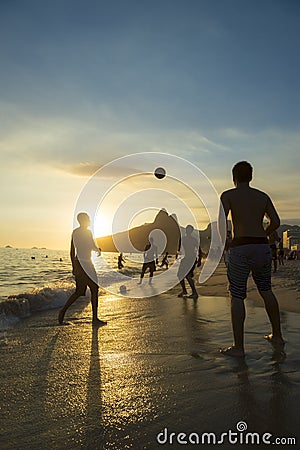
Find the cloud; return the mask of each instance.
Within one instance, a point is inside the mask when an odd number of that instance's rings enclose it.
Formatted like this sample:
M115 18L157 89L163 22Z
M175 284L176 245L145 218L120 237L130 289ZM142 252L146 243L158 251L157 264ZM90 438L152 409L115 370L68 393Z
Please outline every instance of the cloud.
M98 112L98 116L90 120L87 116L85 118L41 116L30 114L11 105L1 103L0 111L7 118L0 126L1 135L0 150L6 164L37 164L50 165L70 173L81 176L90 175L102 165L116 158L134 153L154 151L168 153L192 158L194 154L208 155L217 151L228 151L228 147L213 141L197 130L151 129L139 129L131 130L103 112Z
M100 168L99 164L91 162L80 162L82 163L74 164L66 164L62 165L62 164L59 165L59 169L63 169L63 170L72 174L85 177L90 176L91 176L100 169Z
M2 159L2 170L7 167L25 169L29 166L41 166L83 178L91 177L99 168L117 158L131 154L143 152L161 152L176 155L186 159L197 165L212 181L219 192L232 186L231 171L233 164L242 159L248 160L253 164L254 170L253 185L268 192L274 200L282 205L289 200L295 205L299 204L298 197L299 187L299 159L300 133L288 130L268 129L258 132L250 132L238 127L206 130L188 129L152 129L144 127L127 127L126 123L121 124L118 118L104 110L99 110L97 116L92 114L88 117L61 116L57 117L30 114L16 106L0 103L0 111L5 119L0 124L1 139L0 148ZM128 170L118 169L116 164L109 177L118 179L128 175ZM298 216L290 204L291 215ZM134 166L129 172L135 174Z

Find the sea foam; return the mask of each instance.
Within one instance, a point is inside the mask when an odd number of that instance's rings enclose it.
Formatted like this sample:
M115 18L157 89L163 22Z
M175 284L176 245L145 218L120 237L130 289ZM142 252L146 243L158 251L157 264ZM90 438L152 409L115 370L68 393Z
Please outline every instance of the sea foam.
M47 287L36 290L30 293L24 293L0 299L0 331L4 331L19 321L20 319L28 317L35 312L57 308L62 306L75 288L70 286L68 287L53 288Z

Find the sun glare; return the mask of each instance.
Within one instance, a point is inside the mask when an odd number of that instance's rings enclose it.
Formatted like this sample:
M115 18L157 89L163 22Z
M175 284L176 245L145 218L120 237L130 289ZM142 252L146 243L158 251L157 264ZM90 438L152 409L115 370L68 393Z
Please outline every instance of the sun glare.
M95 238L110 235L112 232L112 223L108 216L104 214L97 214L94 225L94 234Z

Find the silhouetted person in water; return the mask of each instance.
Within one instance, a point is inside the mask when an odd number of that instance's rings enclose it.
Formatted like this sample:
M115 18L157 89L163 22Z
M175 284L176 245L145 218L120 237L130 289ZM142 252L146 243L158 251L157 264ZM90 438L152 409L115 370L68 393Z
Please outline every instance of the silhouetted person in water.
M76 285L76 290L69 298L59 313L58 320L60 324L62 324L67 310L78 298L85 295L87 287L89 287L91 292L92 314L92 321L93 325L104 325L107 323L99 319L97 315L98 305L98 284L96 283L97 275L91 259L91 252L93 251L100 255L101 255L101 250L96 246L91 232L88 228L90 224L90 219L87 213L80 213L76 216L80 226L74 230L72 234L70 254Z
M196 266L198 250L199 250L199 244L196 238L191 235L194 230L194 228L191 224L186 227L186 235L182 239L182 244L184 251L184 256L180 263L178 271L178 276L182 288L182 292L177 297L183 297L187 296L187 292L185 284L185 277L188 282L192 290L192 294L187 297L192 298L196 300L198 298L198 294L196 290L193 278L195 266Z
M155 262L157 262L158 256L157 246L154 243L154 239L150 236L149 242L146 246L144 252L144 262L142 268L142 270L138 284L141 284L147 268L149 268L150 273L149 278L149 284L153 283L152 282L153 275L156 268Z
M281 238L279 238L278 249L278 259L279 265L284 265L284 253L283 242Z
M166 268L167 270L169 266L168 259L168 252L166 252L161 262L160 266L161 268L165 266L166 266Z
M120 253L118 257L118 269L120 270L124 267L123 262L125 262L125 261L123 257L123 253Z
M272 255L273 267L273 272L276 273L277 271L277 242L279 242L279 238L278 234L276 230L274 230L268 237Z
M220 351L226 355L238 357L244 356L244 332L245 310L244 302L247 292L247 282L250 271L265 305L272 328L272 334L265 336L272 344L282 347L284 343L281 332L280 317L277 300L271 289L272 254L267 237L280 226L280 219L271 200L267 194L249 186L252 176L252 166L247 162L243 161L236 164L232 171L235 188L225 191L221 196L221 201L223 205L226 218L231 210L234 237L231 245L227 273L230 286L231 300L231 315L234 339L234 345ZM265 215L270 220L266 229L262 226Z
M197 267L200 267L202 263L203 253L202 248L201 250L201 246L199 246L198 253L197 263Z

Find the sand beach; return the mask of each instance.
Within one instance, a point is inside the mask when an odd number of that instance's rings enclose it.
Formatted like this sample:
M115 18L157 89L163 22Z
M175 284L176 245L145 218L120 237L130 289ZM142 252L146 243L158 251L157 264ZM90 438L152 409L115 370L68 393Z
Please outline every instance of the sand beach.
M139 299L124 298L105 293L100 296L100 317L108 321L107 325L98 329L91 326L91 307L87 298L82 298L67 312L67 325L59 326L57 322L57 309L37 313L23 320L1 335L1 448L9 450L20 449L143 449L195 447L252 448L251 442L245 445L246 433L255 433L261 447L263 436L272 443L276 439L299 438L298 406L300 401L299 314L299 261L290 261L273 278L280 303L284 337L287 341L285 353L275 351L262 337L270 330L266 314L252 290L247 301L246 338L246 359L233 359L223 356L217 351L220 347L231 343L230 304L226 291L225 266L221 263L215 274L199 290L200 295L198 301L177 298L178 287L156 297ZM239 440L236 444L228 442L228 431L236 433Z
M300 313L300 261L296 260L284 260L284 266L279 266L276 273L272 273L272 286L280 306L281 310ZM221 262L212 277L200 288L200 292L204 295L215 296L228 296L226 272L226 266ZM247 303L251 302L257 306L263 306L263 303L259 295L251 276L248 281L248 292Z

